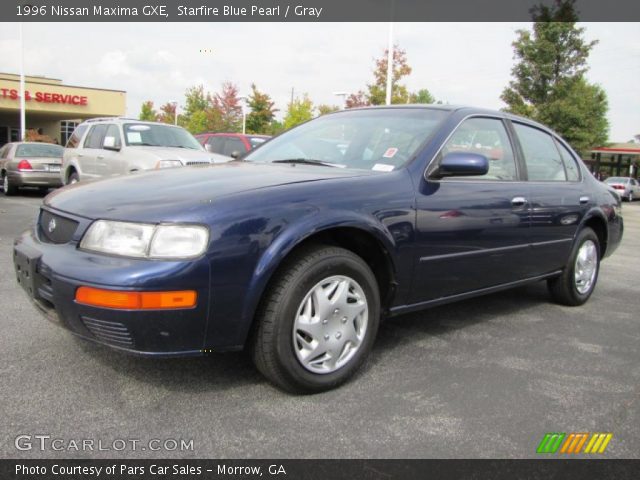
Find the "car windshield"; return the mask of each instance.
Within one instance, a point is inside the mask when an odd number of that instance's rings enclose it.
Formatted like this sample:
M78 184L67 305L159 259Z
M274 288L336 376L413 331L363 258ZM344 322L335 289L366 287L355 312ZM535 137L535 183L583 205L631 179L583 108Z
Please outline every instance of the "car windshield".
M610 177L605 180L605 183L627 183L628 179L623 177Z
M437 109L397 108L381 108L345 111L320 117L284 133L245 157L244 160L255 162L291 162L324 165L345 168L373 170L388 172L403 166L416 152L442 122L449 112Z
M133 123L126 123L123 127L125 138L126 146L154 146L184 148L196 150L202 150L200 143L189 133L180 127L176 127L168 125L164 125Z
M62 146L51 144L22 144L17 147L15 155L17 157L42 157L61 158L64 150Z

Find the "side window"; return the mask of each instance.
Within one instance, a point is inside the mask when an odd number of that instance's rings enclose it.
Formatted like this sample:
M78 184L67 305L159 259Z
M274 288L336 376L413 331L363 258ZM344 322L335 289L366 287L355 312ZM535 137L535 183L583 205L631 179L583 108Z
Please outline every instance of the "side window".
M92 126L84 142L84 148L98 149L102 148L103 139L105 135L107 129L107 125L103 124L99 125Z
M211 150L215 153L222 154L226 142L225 141L225 137L219 136L211 136L208 141L207 144L211 146Z
M110 124L107 128L104 136L103 145L112 146L112 147L121 148L121 138L118 126L114 124ZM107 138L113 138L113 140L107 140ZM108 145L109 142L114 142L110 145Z
M560 152L565 168L568 181L580 181L580 173L579 167L574 157L568 149L561 143L556 140L556 144Z
M519 138L524 154L528 175L529 181L566 181L567 179L563 163L554 141L550 135L540 130L514 122L514 127Z
M0 149L0 158L7 158L9 150L10 145L6 145L1 148Z
M488 118L471 118L464 121L456 130L441 150L441 157L451 152L470 152L483 155L489 159L489 169L486 175L469 177L469 179L502 180L517 180L517 173L514 155L507 132L502 121L498 119ZM464 177L456 177L457 180Z
M87 124L82 124L75 128L66 145L66 148L77 148L80 144L81 139L83 135L87 128Z
M247 150L244 144L240 139L232 137L227 137L225 145L223 151L223 155L229 156L236 151L242 154Z

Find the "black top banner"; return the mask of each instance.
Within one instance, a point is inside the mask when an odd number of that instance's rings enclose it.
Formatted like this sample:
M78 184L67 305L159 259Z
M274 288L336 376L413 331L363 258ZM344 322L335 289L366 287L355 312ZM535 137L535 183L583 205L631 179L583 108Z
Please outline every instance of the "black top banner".
M531 21L531 7L541 4L550 6L556 0L311 0L90 0L3 0L0 4L0 18L4 21L49 22L292 22L436 22L450 21L471 22L508 21ZM574 0L580 22L640 21L640 2L632 0Z

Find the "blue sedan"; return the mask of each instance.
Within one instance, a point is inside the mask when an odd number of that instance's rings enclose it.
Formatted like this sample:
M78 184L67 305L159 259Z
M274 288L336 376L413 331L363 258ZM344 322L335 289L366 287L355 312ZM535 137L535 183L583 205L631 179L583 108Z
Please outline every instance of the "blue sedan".
M579 306L587 301L596 287L601 259L613 253L621 241L623 226L619 197L591 176L569 144L543 125L501 112L450 106L400 106L348 110L318 117L267 142L242 159L227 164L163 170L66 187L45 198L36 226L15 240L14 263L18 282L45 316L79 336L127 352L153 356L197 355L226 350L249 349L259 370L275 385L292 392L318 392L342 384L358 369L372 348L381 319L533 282L546 280L552 299L564 305Z

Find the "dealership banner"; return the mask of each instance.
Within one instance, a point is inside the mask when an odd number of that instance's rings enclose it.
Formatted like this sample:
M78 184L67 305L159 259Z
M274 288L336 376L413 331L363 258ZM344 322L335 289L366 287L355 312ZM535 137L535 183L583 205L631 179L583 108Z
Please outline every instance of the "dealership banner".
M618 480L635 479L640 468L640 460L544 460L0 460L0 478L7 480L62 479L66 480L113 479L204 479L230 478L239 479L261 479L350 480L361 477L370 480L406 480L432 478L440 480L475 479L507 480L520 479L558 479L569 480L614 479Z
M384 21L412 22L463 21L473 22L502 21L531 21L531 8L540 4L551 5L553 0L351 0L231 0L122 0L3 0L0 4L0 18L6 21L45 22L124 22L128 21L171 22L376 22ZM608 0L606 4L599 0L574 0L580 21L591 22L616 21L632 22L640 20L640 2L631 0Z

